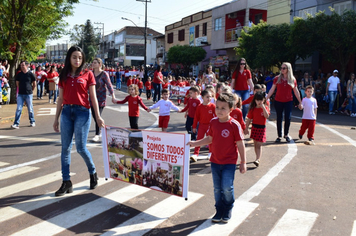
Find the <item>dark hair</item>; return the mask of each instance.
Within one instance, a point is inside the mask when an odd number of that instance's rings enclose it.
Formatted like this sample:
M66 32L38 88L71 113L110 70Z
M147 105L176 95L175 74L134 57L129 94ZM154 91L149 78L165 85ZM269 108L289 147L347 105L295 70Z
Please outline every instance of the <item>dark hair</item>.
M244 58L240 58L233 72L237 70L239 70L241 63L241 61L245 61L246 65L245 63L245 68L246 70L250 70L249 65L248 67L247 60Z
M255 94L254 95L253 99L250 104L250 109L248 110L251 110L255 108L256 106L256 101L260 101L262 100L264 101L263 104L266 104L266 93L264 92L259 91Z
M204 90L203 92L202 90L201 96L203 97L211 92L207 91L209 90Z
M40 71L38 70L43 68L41 66L37 66L36 71Z
M200 91L198 87L197 86L194 86L190 87L189 91L191 91L199 93Z
M159 64L156 69L156 71L160 71L161 67Z
M262 89L262 86L259 84L255 84L254 86L254 90L261 89Z
M72 69L71 62L71 56L73 52L79 51L82 55L82 63L76 71L75 73L76 75L80 74L83 70L85 65L85 55L82 49L78 46L72 46L67 52L65 61L64 66L59 76L61 81L66 81L68 73L70 73Z
M167 89L163 89L161 93L162 94L168 93L170 91Z
M218 95L220 96L217 98L217 101L225 102L229 104L228 105L230 109L233 108L235 102L235 98L234 98L233 94L227 93L223 93Z

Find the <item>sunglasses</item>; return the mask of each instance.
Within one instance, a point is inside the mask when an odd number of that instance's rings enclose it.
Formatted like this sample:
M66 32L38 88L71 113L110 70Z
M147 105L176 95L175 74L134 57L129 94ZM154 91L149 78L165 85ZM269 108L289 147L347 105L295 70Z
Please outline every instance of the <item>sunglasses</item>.
M240 65L246 65L246 63L240 63Z
M287 67L282 67L279 69L283 70L287 69Z

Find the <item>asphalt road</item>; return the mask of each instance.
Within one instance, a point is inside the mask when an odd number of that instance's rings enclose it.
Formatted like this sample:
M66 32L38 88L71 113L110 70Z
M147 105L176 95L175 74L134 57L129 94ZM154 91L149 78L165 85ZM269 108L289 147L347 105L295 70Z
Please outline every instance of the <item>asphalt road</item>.
M89 177L84 163L73 147L71 169L74 192L55 199L54 192L61 186L60 159L60 134L54 132L52 128L55 105L44 102L35 107L36 127L27 127L27 117L23 116L19 130L10 129L8 123L0 124L0 235L72 235L76 234L87 235L174 235L265 235L274 236L278 235L299 236L309 235L332 236L356 235L356 205L355 201L356 191L355 173L356 167L355 157L356 147L356 119L340 115L330 116L325 113L318 114L318 122L315 134L315 146L305 145L303 140L298 140L301 112L297 110L293 111L293 118L290 133L294 141L288 144L284 142L275 145L276 131L273 112L267 127L267 142L263 149L263 154L260 167L256 168L252 163L255 158L252 141L246 141L248 166L248 172L242 175L237 170L235 180L235 196L236 200L231 221L226 224L212 224L210 218L215 212L211 172L206 149L202 149L199 161L190 165L189 195L187 200L117 181L105 181L103 165L101 144L88 143L100 178L98 189L88 191ZM107 125L129 127L126 105L113 105L108 98L108 104L102 115ZM168 131L185 132L184 115L172 112ZM142 129L156 127L157 117L142 110L138 125ZM122 99L127 95L116 90L116 96ZM94 136L94 126L92 121L89 140ZM152 105L152 101L143 100L145 104Z

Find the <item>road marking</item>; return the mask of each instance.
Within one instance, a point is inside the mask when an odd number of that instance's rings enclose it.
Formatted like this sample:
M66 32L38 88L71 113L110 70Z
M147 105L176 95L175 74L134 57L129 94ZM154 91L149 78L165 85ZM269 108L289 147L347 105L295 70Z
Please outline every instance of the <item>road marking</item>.
M14 235L34 235L41 236L39 235L47 236L49 231L51 235L56 234L71 227L87 220L95 216L116 206L120 203L127 201L144 193L150 190L149 188L144 188L139 186L133 185L129 186L114 192L96 200L75 208L57 216L24 229L13 234Z
M232 210L232 216L228 224L220 224L212 223L211 219L207 220L193 231L190 235L193 236L220 235L218 236L230 235L241 223L245 221L245 219L260 205L256 203L247 202L237 200L239 201L235 201L234 206Z
M353 224L353 228L352 231L351 236L356 236L356 219Z
M66 195L53 198L55 197L53 192L49 193L21 202L0 209L0 223L4 221L12 219L21 215L29 212L60 201L63 198L71 197L82 193L88 190L88 180L73 185L73 193ZM109 179L103 183L99 182L99 185L102 186L112 181L114 179Z
M0 167L8 165L10 165L10 163L4 162L0 162Z
M56 113L56 108L40 108L36 115L38 116L42 116L55 115Z
M40 169L39 167L35 167L26 166L22 167L5 172L1 173L0 174L0 178L1 180L14 177L15 176L21 175L26 173L31 172L35 170Z
M16 184L2 188L0 192L0 198L7 196L26 190L41 186L61 179L62 175L60 171L59 171L43 176Z
M0 135L0 139L13 140L27 141L40 142L55 142L60 143L60 139L52 139L44 138L28 137L11 136Z
M189 192L189 197L187 201L182 198L176 196L172 196L158 203L134 217L130 219L101 235L122 235L139 236L143 235L165 221L166 220L200 199L204 195L197 193Z
M124 104L123 105L114 107L108 106L105 107L105 108L119 112L128 112L128 105Z
M284 235L293 236L308 236L309 233L318 216L318 214L311 212L301 211L292 209L288 209L286 212L274 227L270 233L269 232L268 236L286 236Z

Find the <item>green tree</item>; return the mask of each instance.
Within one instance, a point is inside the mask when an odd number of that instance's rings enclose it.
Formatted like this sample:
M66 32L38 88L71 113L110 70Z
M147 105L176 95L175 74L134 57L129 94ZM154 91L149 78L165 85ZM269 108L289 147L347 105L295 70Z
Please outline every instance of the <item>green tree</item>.
M206 57L206 52L203 48L185 45L177 45L172 47L168 50L167 57L169 63L173 63L182 64L186 72L188 72L191 65L195 65Z
M0 6L0 55L8 59L10 66L10 85L14 92L16 88L14 79L15 71L20 61L24 59L29 60L35 59L45 45L46 40L58 38L63 31L64 33L64 27L68 24L63 21L64 16L65 17L72 14L73 4L79 2L79 0L2 0ZM11 101L16 102L16 93L11 93Z
M98 49L99 39L100 39L99 35L95 33L94 28L90 20L88 19L84 25L75 25L70 35L71 41L73 42L82 48L86 56L86 60L87 62L91 62L94 58L96 54Z

